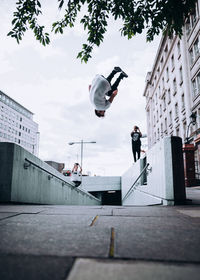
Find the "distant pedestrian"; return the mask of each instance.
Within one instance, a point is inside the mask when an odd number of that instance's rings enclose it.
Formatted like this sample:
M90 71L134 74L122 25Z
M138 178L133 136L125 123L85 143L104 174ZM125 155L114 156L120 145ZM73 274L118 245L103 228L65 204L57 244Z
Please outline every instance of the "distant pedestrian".
M138 161L137 160L138 159L140 159L141 146L141 142L140 138L142 137L142 133L140 131L139 127L135 126L134 127L134 128L132 132L131 131L132 145L132 153L133 151L134 162ZM136 153L137 155L137 159L136 158Z
M75 163L71 173L71 181L75 183L75 187L78 187L81 183L82 168L81 167L79 164L80 163Z
M93 80L91 85L89 85L90 99L95 108L95 112L96 116L100 117L104 117L105 115L105 111L109 108L115 97L118 93L118 89L117 88L119 84L123 78L127 78L129 76L119 67L114 67L114 68L110 75L106 78L102 75L97 74ZM120 74L116 81L115 81L113 85L111 85L111 81L117 72L120 72ZM106 98L107 95L110 98Z

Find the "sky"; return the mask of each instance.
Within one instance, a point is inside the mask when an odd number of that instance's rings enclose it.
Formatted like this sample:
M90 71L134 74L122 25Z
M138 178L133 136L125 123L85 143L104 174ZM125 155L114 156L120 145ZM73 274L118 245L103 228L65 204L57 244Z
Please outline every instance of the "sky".
M19 45L14 39L6 36L11 28L12 15L15 10L15 0L1 0L0 5L0 90L34 113L33 120L39 124L40 139L39 148L39 158L43 160L50 160L65 163L65 168L72 168L74 163L81 160L80 144L69 145L68 142L78 142L82 140L86 142L96 141L96 144L83 144L83 173L90 172L91 175L108 176L121 176L133 163L130 134L134 125L139 126L142 133L146 135L146 120L144 91L146 74L151 71L160 40L158 36L152 43L146 43L145 34L135 36L132 40L128 40L120 35L119 30L121 26L119 22L110 21L110 25L102 46L93 50L92 57L87 64L83 63L76 57L87 37L81 25L77 23L74 29L65 30L63 34L50 34L51 44L45 47L35 40L31 31L27 32ZM94 114L94 109L89 99L88 86L96 74L108 75L112 70L114 66L120 66L129 76L120 83L118 95L106 112L106 118L97 118ZM56 0L41 0L43 14L39 21L46 25L47 32L51 31L51 23L57 20L63 15L59 12ZM147 139L142 139L143 148L147 149L146 145Z

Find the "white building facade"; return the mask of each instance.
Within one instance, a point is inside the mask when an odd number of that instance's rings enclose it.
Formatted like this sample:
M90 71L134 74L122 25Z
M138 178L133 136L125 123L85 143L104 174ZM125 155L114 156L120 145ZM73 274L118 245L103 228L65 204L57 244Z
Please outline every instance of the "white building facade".
M37 156L39 151L39 137L38 124L33 121L33 113L21 105L1 91L0 92L0 142L10 142L15 143L21 146L33 154Z
M145 89L143 94L146 98L147 129L148 139L148 148L152 147L158 141L165 136L178 136L182 138L183 142L186 142L195 144L195 156L196 172L200 180L200 0L197 0L195 9L186 21L183 30L183 35L180 40L179 36L174 36L170 39L167 35L162 37L160 43L154 63L152 71L147 73ZM196 121L195 125L191 124L191 115L196 115Z
M183 29L183 35L180 40L179 36L174 36L170 39L167 35L162 37L153 66L152 71L147 73L144 95L146 99L147 127L148 141L148 148L152 147L161 137L173 135L182 137L183 143L187 137L193 137L193 142L200 132L200 48L200 18L199 16L200 0L198 0L196 4L196 8L190 16ZM190 117L193 112L197 115L195 127L191 124L188 131L188 126L190 122Z

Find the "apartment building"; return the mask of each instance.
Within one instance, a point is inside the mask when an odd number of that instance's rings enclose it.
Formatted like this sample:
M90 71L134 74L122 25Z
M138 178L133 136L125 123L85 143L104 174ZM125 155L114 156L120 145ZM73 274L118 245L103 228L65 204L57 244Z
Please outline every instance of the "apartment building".
M33 121L33 113L21 105L0 90L0 142L9 142L16 143L35 155L38 155L39 147L39 137L38 124Z
M148 139L148 147L151 147L163 137L172 135L182 137L183 143L187 140L191 143L196 143L195 159L199 165L198 170L200 172L200 124L200 0L198 0L195 9L186 21L183 30L183 35L180 39L177 35L170 38L167 36L162 36L151 72L147 72L144 94L146 98L147 129ZM191 122L191 115L196 117L196 122L194 126Z
M187 129L190 122L190 117L192 113L196 113L197 118L196 127L190 126L189 136L193 135L195 138L199 132L200 122L200 23L199 14L200 0L197 0L196 9L187 21L183 29L183 35L181 39L177 36L173 36L171 39L167 36L162 37L153 66L152 71L147 73L146 82L144 93L146 100L147 125L148 131L148 147L150 147L156 143L162 137L169 135L176 135L182 137L183 141L187 138Z

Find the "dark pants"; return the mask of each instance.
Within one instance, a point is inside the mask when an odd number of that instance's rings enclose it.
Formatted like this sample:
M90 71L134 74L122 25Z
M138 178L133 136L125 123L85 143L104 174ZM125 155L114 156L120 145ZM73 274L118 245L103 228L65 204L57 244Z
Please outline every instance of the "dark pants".
M78 187L81 183L81 181L72 181L75 183L75 187Z
M110 96L111 96L114 90L116 90L119 84L124 77L121 73L118 78L116 80L112 86L111 84L111 90L105 95ZM117 72L116 72L113 70L107 78L106 78L109 83L111 83L112 78L114 77Z
M136 163L137 159L140 159L141 143L135 143L133 140L132 143L132 149L134 160ZM138 156L138 157L136 160L136 153Z

